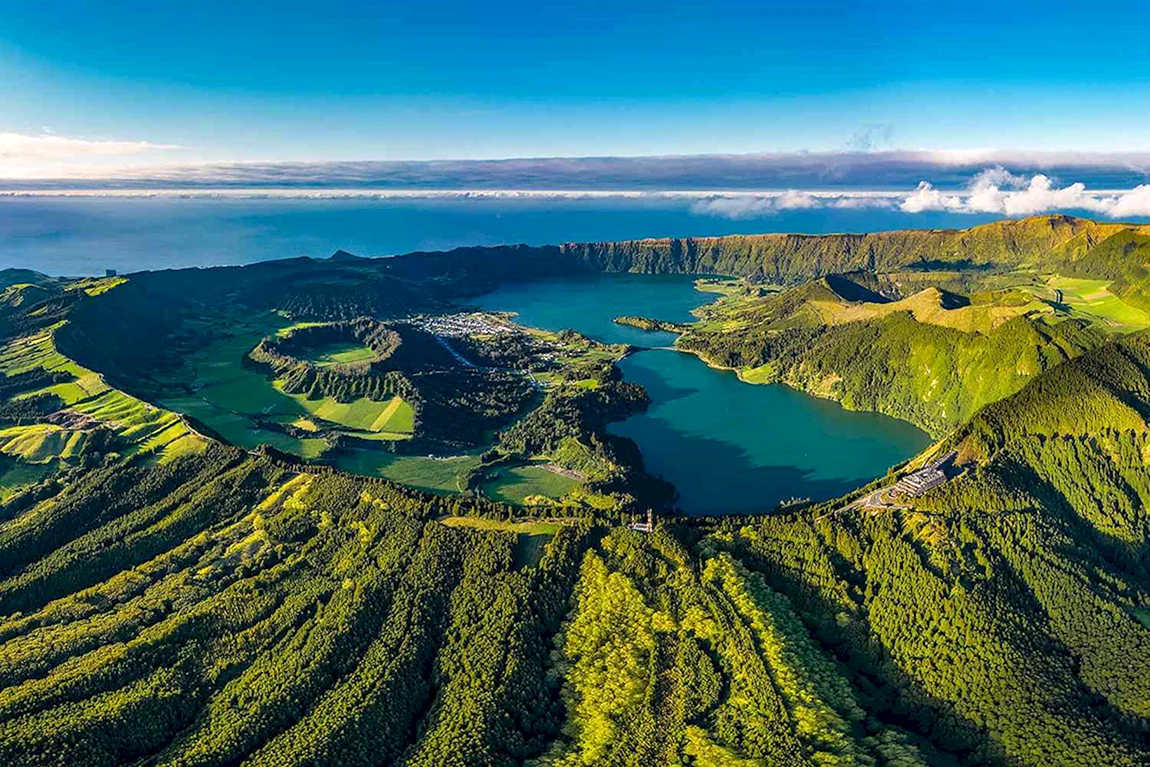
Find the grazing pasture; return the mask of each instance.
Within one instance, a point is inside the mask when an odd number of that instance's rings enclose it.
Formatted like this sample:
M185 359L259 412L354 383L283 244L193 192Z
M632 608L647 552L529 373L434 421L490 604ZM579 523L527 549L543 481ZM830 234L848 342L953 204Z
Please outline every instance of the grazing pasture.
M483 484L482 491L494 500L520 505L532 496L543 496L557 500L582 484L578 480L558 474L539 464L531 464L507 468L499 468L494 476Z
M335 465L344 470L360 474L379 476L423 490L438 493L453 493L459 491L461 475L478 465L480 460L478 455L469 455L446 457L408 456L396 455L380 450L353 450L339 453L334 461Z
M362 438L386 440L409 439L414 429L414 412L409 404L397 397L382 402L363 398L341 404L333 398L308 399L305 395L285 393L278 382L269 378L262 369L246 363L247 353L267 334L298 328L274 314L257 321L230 325L231 334L217 340L189 356L183 367L169 377L171 384L162 383L163 388L173 388L178 381L183 390L178 396L163 396L160 401L166 407L194 418L230 442L248 448L263 444L309 459L319 458L327 449L329 443L319 435L325 424ZM289 425L304 432L315 433L315 437L297 436L275 427L276 423ZM349 351L328 350L322 353L334 357Z
M1111 281L1053 276L1042 286L1028 288L1037 296L1072 317L1084 319L1101 326L1119 332L1130 332L1150 327L1150 314L1124 301L1109 290Z
M326 345L316 348L306 355L306 359L317 366L324 367L345 364L351 364L370 361L376 358L376 353L359 342L341 342Z

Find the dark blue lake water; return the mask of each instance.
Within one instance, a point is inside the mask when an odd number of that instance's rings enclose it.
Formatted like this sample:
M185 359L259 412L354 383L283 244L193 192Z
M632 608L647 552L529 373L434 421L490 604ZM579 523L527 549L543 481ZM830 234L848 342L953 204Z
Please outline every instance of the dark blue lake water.
M810 396L784 386L743 384L733 373L713 369L692 355L665 349L653 349L629 356L620 364L626 379L644 385L653 400L648 411L611 426L611 431L637 441L649 470L673 482L679 490L681 506L689 513L706 514L769 511L782 499L807 497L819 500L834 497L885 473L888 468L914 455L929 444L929 437L911 424L878 414L846 411L836 403ZM695 290L691 277L622 275L538 282L504 287L477 300L486 309L518 312L522 323L553 330L572 328L601 341L649 346L670 345L674 336L615 325L611 319L625 313L676 321L690 321L690 311L715 297Z

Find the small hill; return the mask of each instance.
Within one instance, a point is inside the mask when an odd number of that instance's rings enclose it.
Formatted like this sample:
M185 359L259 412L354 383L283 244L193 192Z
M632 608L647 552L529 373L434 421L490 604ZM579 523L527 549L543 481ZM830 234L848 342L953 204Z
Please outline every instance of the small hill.
M14 268L0 269L0 290L16 285L33 285L43 287L60 283L59 279L30 269Z
M1008 301L1001 303L990 301L974 304L966 297L934 287L929 287L905 299L875 303L811 302L824 322L832 325L884 317L897 312L908 312L919 322L947 327L966 332L989 333L1004 323L1019 316L1035 314L1053 314L1053 309L1046 304L1032 297L1026 302Z
M52 287L47 287L31 283L16 283L4 288L0 293L0 305L7 309L16 309L45 300L58 294L59 290Z

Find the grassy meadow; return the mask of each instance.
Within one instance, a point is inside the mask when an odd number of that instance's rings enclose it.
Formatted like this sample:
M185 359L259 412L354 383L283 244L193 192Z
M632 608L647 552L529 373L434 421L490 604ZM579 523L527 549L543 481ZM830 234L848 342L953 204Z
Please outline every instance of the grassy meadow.
M1053 276L1046 283L1045 288L1036 289L1036 293L1060 308L1064 307L1070 316L1085 319L1118 332L1130 332L1150 327L1150 316L1144 311L1125 302L1109 290L1110 281Z
M343 342L324 345L316 349L312 353L307 355L306 359L316 365L322 367L371 361L376 358L376 353L359 342Z
M8 376L41 371L67 375L70 379L18 394L15 399L28 399L45 395L55 396L66 409L89 417L89 422L75 426L41 423L10 426L0 430L0 500L53 474L62 467L76 462L90 441L96 427L110 429L126 446L123 452L146 454L164 463L178 456L203 449L204 441L188 428L179 415L136 398L108 385L100 375L77 364L59 353L52 338L55 326L36 334L12 340L0 348L0 374Z
M379 476L423 490L438 493L459 493L461 475L480 464L479 455L469 455L446 457L408 456L396 455L380 450L360 450L342 451L334 460L335 466L350 472L372 476Z
M579 481L556 473L539 464L531 464L507 468L498 468L494 477L483 484L482 489L485 494L495 500L522 506L532 496L544 496L551 499L558 500L582 485Z

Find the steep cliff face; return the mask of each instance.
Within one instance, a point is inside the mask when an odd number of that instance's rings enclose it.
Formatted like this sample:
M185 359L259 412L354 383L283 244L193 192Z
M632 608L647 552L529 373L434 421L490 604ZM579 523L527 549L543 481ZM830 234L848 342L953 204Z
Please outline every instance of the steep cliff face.
M670 238L598 243L573 243L562 246L563 253L597 270L611 272L724 274L760 277L769 282L788 284L829 274L857 271L889 271L908 268L1003 268L1029 264L1060 265L1075 262L1099 244L1121 231L1147 235L1150 228L1132 225L1104 223L1068 216L1042 216L1018 220L1006 220L962 230L909 230L863 234L802 235L798 234L773 234L694 238Z

